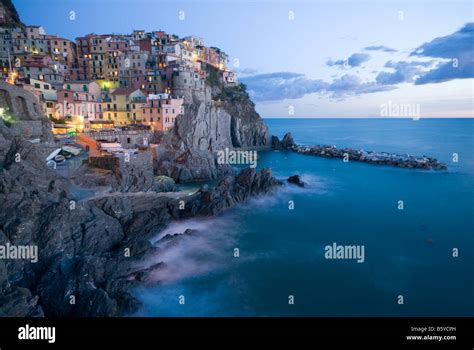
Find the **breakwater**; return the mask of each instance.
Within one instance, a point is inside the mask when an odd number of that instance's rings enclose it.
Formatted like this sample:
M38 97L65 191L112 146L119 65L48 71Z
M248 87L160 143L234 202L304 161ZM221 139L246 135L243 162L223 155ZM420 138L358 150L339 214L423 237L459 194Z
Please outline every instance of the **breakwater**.
M276 149L285 149L293 151L300 154L331 158L339 158L346 162L355 161L373 164L393 166L403 168L434 170L447 170L447 165L439 161L435 158L426 156L419 156L407 154L398 154L394 153L366 151L362 149L342 148L338 148L334 146L324 145L307 146L295 144L291 134L287 133L281 141L277 140L274 136L272 139L272 146Z

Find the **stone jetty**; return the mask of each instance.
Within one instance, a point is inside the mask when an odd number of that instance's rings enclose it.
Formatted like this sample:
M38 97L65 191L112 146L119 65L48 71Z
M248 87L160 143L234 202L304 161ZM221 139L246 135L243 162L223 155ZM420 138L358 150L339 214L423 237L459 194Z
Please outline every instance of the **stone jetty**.
M300 154L331 158L339 158L346 162L355 161L381 165L395 166L395 167L416 169L435 170L447 170L447 165L438 161L436 158L425 156L418 156L407 154L400 154L381 152L366 151L362 149L359 150L350 148L338 148L334 146L323 145L309 146L295 144L290 133L287 133L280 142L276 137L272 137L272 145L274 149L284 149L293 151Z

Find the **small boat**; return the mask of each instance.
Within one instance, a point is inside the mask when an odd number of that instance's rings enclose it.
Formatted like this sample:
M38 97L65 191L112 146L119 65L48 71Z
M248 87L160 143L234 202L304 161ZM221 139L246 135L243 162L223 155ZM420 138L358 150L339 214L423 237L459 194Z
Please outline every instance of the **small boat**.
M62 155L59 154L54 157L54 161L57 163L61 163L65 161L67 159Z
M79 155L81 153L81 149L77 147L69 146L64 146L63 145L62 150L71 154L75 156Z
M46 163L47 162L54 159L61 151L61 148L59 148L55 150L51 153L50 154L46 159Z
M64 150L63 148L60 153L59 154L59 155L63 155L66 159L70 159L73 155L73 154L69 152Z

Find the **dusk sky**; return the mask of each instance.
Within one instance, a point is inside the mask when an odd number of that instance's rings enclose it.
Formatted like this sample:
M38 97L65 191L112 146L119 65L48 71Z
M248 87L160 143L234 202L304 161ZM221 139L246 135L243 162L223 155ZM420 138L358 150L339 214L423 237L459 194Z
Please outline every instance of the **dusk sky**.
M48 33L72 39L90 33L130 33L133 29L162 30L182 36L195 35L202 37L207 45L219 47L230 55L229 67L239 72L240 80L246 84L259 113L264 117L380 117L382 106L388 104L419 104L421 117L473 117L474 63L474 27L472 1L262 1L233 1L83 0L13 0L24 24L42 25ZM70 11L75 11L75 20L70 20ZM294 115L289 115L289 105L294 109Z

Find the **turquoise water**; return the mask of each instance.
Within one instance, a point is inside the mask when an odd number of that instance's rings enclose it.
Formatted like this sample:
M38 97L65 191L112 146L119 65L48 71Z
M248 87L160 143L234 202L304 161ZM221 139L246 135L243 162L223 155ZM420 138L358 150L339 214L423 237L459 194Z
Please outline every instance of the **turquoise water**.
M230 210L216 218L175 223L165 232L181 232L187 228L197 228L201 234L184 238L181 243L156 259L166 261L168 268L155 275L162 283L135 291L145 306L137 315L150 316L474 316L474 130L474 119L371 120L367 119L349 120L302 120L266 120L272 133L281 137L290 130L299 144L327 144L372 150L433 156L449 165L448 171L442 172L402 169L300 155L294 153L273 151L260 154L259 167L271 167L275 176L282 179L296 173L301 175L308 186L302 189L289 185L272 195L258 198ZM346 245L364 245L366 262L358 263L354 260L328 260L324 258L324 246L334 243ZM404 201L404 210L397 210L398 200ZM294 295L294 305L288 305L288 295ZM404 297L403 306L396 303L399 295ZM458 154L459 162L452 162L453 152ZM288 210L288 201L294 201L294 210ZM234 248L239 248L240 257L234 257ZM453 257L453 248L458 248L459 256ZM186 298L184 305L179 303L179 296Z

